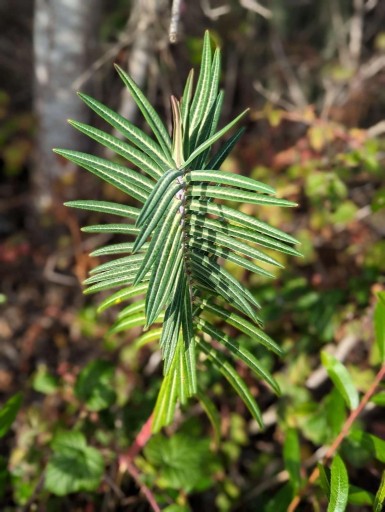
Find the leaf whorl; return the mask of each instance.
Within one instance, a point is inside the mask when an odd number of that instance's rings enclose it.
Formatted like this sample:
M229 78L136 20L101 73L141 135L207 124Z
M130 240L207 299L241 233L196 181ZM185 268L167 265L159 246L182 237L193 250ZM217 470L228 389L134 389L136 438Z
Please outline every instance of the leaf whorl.
M101 103L85 95L79 95L89 107L126 138L127 142L87 125L71 121L74 127L136 166L139 170L87 154L68 150L55 150L61 155L113 185L140 203L141 208L104 201L82 200L68 202L67 206L114 215L124 219L123 223L88 226L84 231L98 233L119 233L131 237L129 242L109 245L93 251L92 256L119 255L115 260L97 266L86 281L86 294L119 288L101 303L99 312L122 302L131 301L119 314L111 332L120 332L137 325L147 330L136 342L138 347L158 339L164 363L164 377L154 412L153 431L158 430L172 421L177 402L184 403L193 395L200 396L196 372L203 364L211 363L223 374L241 397L256 420L262 424L260 411L250 391L229 361L229 356L244 363L276 392L280 390L275 380L254 355L216 325L230 326L277 354L282 354L280 347L260 328L261 322L257 312L260 306L248 289L228 271L226 261L267 278L273 276L263 265L283 266L264 249L294 255L300 254L293 248L296 239L269 225L232 207L235 202L290 207L296 204L275 197L275 191L270 186L247 177L218 170L243 133L242 127L214 152L213 147L244 115L246 110L218 132L217 127L223 102L223 92L219 91L220 73L220 52L218 48L212 56L210 37L206 31L203 46L202 63L196 89L193 93L193 72L189 75L181 102L172 97L173 125L172 139L152 106L131 78L119 67L118 72L153 132L155 140ZM198 351L206 356L204 363L197 357Z

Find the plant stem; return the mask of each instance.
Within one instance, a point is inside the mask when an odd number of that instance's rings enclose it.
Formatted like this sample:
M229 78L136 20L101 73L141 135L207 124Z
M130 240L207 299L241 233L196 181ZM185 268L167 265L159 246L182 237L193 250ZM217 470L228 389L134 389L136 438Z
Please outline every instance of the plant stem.
M327 451L323 460L324 463L331 459L334 454L348 434L352 425L361 413L368 402L385 376L385 365L383 365L377 374L372 384L361 400L357 408L352 411L346 421L341 431ZM305 485L299 493L292 500L287 510L289 512L294 512L300 503L301 499L312 485L313 485L319 476L319 471L318 467L315 467Z
M124 472L127 468L127 463L131 463L135 457L139 454L142 449L148 442L152 434L152 428L153 414L151 414L144 424L139 432L136 437L133 443L129 448L126 453L121 454L118 459L119 467L119 472Z
M146 498L149 504L155 512L161 512L161 510L157 504L155 499L150 489L141 482L139 472L133 462L134 458L139 454L142 449L147 443L151 437L152 431L153 414L151 414L142 427L135 439L133 443L127 451L119 456L118 461L119 474L122 475L127 471L134 480Z
M125 468L127 471L135 481L146 498L149 504L152 508L154 512L162 512L156 501L152 493L148 487L141 482L139 472L135 466L132 462L127 461Z

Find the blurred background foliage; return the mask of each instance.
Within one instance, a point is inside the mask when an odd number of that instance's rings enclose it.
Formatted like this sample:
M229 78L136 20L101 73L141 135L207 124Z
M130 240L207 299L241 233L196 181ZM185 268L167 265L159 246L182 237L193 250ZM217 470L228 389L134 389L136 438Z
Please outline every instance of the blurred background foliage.
M181 86L191 66L199 64L203 32L207 27L224 54L222 85L227 98L223 123L245 107L251 107L246 134L222 168L258 179L276 187L280 196L300 203L293 211L268 208L269 222L298 237L302 244L303 259L281 256L285 269L277 272L277 281L258 280L239 268L231 268L261 302L267 332L284 348L286 356L279 361L256 346L252 348L282 385L282 396L276 400L270 390L238 367L264 412L265 430L261 432L218 374L207 371L200 385L209 398L207 416L198 403L179 413L176 423L163 434L153 437L135 461L143 485L151 489L158 503L171 512L195 510L244 511L285 511L294 491L302 485L306 470L314 465L341 430L350 407L336 385L332 385L320 356L322 350L343 362L358 393L365 393L373 381L382 356L374 340L373 316L377 293L385 289L385 4L380 0L274 0L258 3L253 0L181 2L178 44L169 45L168 35L171 5L165 1L95 1L98 17L93 37L94 53L72 85L74 90L92 88L94 96L139 124L143 122L130 105L113 70L113 61L129 69L165 118L170 120L169 94L181 95ZM96 313L98 298L82 297L80 283L94 263L86 254L101 238L79 236L79 225L107 221L98 214L75 214L62 209L63 199L75 197L120 200L119 193L77 170L63 168L56 183L40 156L45 142L38 104L39 96L33 32L39 2L8 0L0 4L0 309L0 391L4 406L0 413L5 426L0 432L0 501L3 510L85 511L150 510L134 479L117 473L116 457L130 445L151 412L161 380L160 356L149 343L142 347L136 343L140 330L112 336L108 331L112 316ZM350 474L349 510L371 510L385 460L384 391L383 384L340 449ZM301 510L323 510L326 502L317 486ZM43 188L51 198L48 209L42 210L37 199ZM264 208L249 206L246 212L266 219ZM71 146L64 132L60 147ZM54 134L60 141L62 126L58 123ZM71 88L72 102L79 101Z

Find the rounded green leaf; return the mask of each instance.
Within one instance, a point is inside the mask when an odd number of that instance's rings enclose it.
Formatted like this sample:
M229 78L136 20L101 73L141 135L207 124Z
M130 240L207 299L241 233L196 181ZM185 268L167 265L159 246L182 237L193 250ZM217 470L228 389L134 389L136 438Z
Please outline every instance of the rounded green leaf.
M144 453L147 461L157 469L160 477L162 487L166 487L180 491L181 490L189 491L198 487L203 480L210 476L210 463L213 458L209 447L210 443L210 439L197 439L185 434L177 433L171 437L167 438L161 435L154 436L149 442L144 449Z
M104 471L104 465L103 458L98 450L87 445L85 437L79 432L72 431L58 433L51 444L54 452L47 466L44 485L45 490L59 496L64 496L71 493L82 491L96 491L99 485Z
M75 393L78 398L86 403L87 409L94 411L99 411L112 405L116 399L116 394L112 386L112 381L115 369L113 364L107 361L95 360L90 363L82 370L77 379L75 386Z

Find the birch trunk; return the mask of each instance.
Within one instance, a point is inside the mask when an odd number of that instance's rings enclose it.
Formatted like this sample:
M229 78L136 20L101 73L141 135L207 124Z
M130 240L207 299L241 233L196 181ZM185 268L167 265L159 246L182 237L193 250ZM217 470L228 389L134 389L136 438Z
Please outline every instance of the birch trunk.
M75 130L69 126L66 120L71 118L88 123L90 113L83 103L76 96L72 83L91 65L96 53L101 5L101 0L35 0L34 27L34 67L35 71L34 104L38 125L36 139L35 166L32 179L37 209L41 212L52 206L55 188L62 182L66 182L73 171L71 165L60 159L51 150L55 147L64 147L85 151L86 138L78 136Z

